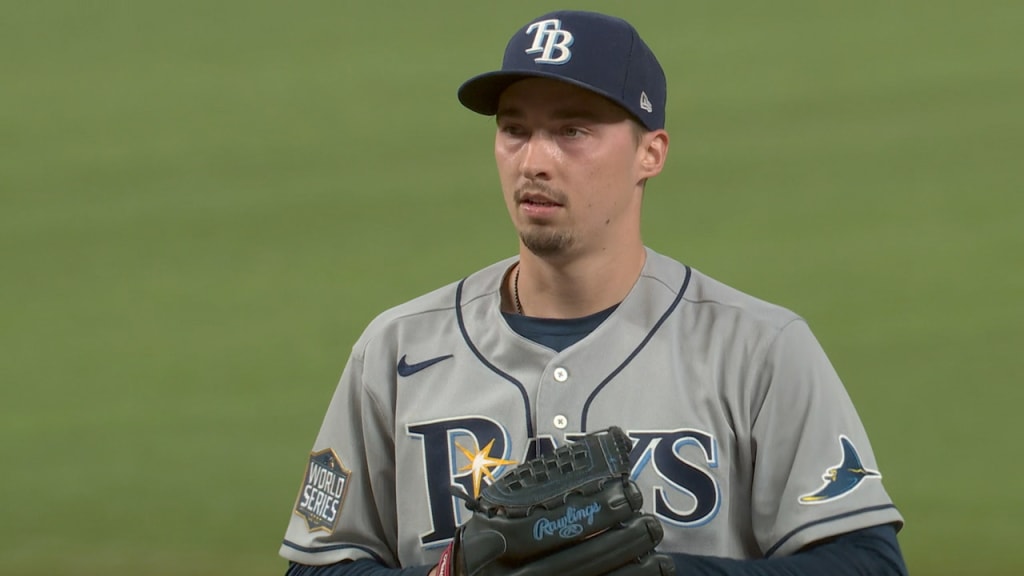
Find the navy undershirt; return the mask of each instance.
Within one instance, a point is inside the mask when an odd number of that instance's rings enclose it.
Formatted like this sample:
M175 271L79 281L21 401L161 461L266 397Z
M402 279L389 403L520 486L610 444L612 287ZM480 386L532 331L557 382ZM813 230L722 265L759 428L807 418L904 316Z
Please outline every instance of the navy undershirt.
M794 555L754 560L741 560L685 554L670 554L676 566L676 576L818 576L826 574L830 576L907 576L907 571L893 525L879 525L842 535L832 540L811 546ZM502 313L510 327L521 336L557 351L561 351L582 339L600 325L618 306L614 306L603 311L578 319L560 320L528 317L514 314ZM398 569L387 567L374 560L365 559L352 562L344 562L323 566L310 566L291 562L285 576L427 576L432 566L416 566Z
M618 306L617 304L609 308L591 315L574 319L558 319L538 318L508 313L502 313L511 329L520 335L537 343L559 352L581 340L588 335L602 323Z
M769 559L741 560L684 554L670 554L674 561L678 576L907 576L907 570L897 541L896 530L892 525L880 525L845 534L831 541L811 547L791 556L775 557ZM399 569L389 568L374 560L364 559L351 562L344 562L323 566L310 566L290 563L285 576L426 576L433 566L417 566Z

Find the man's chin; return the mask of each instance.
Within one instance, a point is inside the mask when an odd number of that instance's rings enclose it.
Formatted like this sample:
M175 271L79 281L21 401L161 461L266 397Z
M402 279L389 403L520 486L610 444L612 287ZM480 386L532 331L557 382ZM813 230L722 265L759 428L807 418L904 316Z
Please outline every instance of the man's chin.
M540 257L547 257L560 255L566 253L572 247L574 240L571 234L565 231L551 230L532 230L520 233L520 238L523 245L532 253Z

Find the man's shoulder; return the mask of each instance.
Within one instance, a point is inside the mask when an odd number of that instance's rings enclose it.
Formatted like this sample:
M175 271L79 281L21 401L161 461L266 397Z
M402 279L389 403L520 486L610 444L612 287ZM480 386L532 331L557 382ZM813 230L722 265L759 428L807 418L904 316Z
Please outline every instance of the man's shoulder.
M657 276L674 279L666 282L667 286L676 278L682 278L682 301L691 312L711 317L761 325L767 328L781 328L795 320L801 320L800 316L790 309L775 303L767 301L717 279L693 267L681 263L669 257L653 253L654 259L652 268Z
M694 269L690 290L686 292L685 298L688 303L696 306L716 309L723 313L729 312L747 317L751 320L770 324L783 325L800 318L798 314L786 307L760 298L725 283Z
M449 283L382 311L368 324L367 331L373 331L383 326L407 319L438 312L450 311L454 304L454 295L461 280L457 280Z
M460 301L463 306L467 302L500 289L500 277L514 259L508 259L490 265L467 276L380 312L367 326L360 338L361 343L400 328L417 328L428 331L455 321L455 309Z

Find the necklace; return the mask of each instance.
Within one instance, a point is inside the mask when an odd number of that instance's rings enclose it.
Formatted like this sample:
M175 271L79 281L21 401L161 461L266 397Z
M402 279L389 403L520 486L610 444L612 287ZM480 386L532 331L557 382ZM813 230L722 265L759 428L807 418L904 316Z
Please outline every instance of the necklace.
M518 265L517 265L514 278L513 294L514 298L514 302L516 313L520 315L524 315L520 300L518 286L519 277L520 269Z

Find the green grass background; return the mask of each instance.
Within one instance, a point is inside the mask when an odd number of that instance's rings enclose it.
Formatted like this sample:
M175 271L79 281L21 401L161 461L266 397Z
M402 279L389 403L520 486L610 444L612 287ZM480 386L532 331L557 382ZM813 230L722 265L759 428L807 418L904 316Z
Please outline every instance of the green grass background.
M6 0L0 9L0 573L7 575L282 574L285 564L276 555L311 442L353 340L375 313L513 253L516 242L502 205L491 154L492 122L460 108L453 93L463 79L498 65L506 39L521 23L554 7L595 7L630 18L658 53L669 76L671 152L667 170L647 188L646 243L744 290L806 315L841 373L871 434L888 489L909 522L900 536L912 574L938 576L1024 574L1024 504L1021 417L1024 344L1024 57L1024 2L634 2L243 2L239 1L95 2Z

